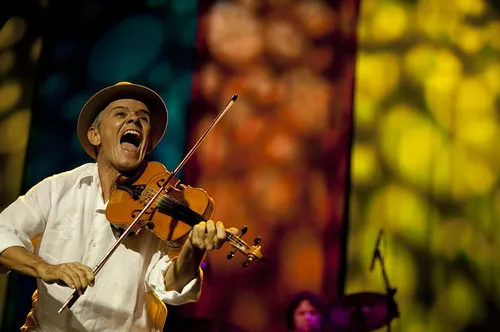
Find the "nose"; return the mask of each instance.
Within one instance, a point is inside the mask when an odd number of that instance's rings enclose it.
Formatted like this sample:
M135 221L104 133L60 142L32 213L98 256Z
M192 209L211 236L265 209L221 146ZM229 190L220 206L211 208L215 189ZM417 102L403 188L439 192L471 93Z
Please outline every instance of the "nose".
M128 124L133 123L140 124L139 118L140 119L138 115L134 113L130 113L132 114L129 114L127 121Z

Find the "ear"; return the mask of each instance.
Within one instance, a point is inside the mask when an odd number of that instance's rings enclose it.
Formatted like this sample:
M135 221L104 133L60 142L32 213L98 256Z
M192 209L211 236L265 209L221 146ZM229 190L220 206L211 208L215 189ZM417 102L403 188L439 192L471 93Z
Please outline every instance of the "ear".
M98 129L95 127L90 127L87 133L87 136L90 143L96 147L100 146L101 142L100 135Z

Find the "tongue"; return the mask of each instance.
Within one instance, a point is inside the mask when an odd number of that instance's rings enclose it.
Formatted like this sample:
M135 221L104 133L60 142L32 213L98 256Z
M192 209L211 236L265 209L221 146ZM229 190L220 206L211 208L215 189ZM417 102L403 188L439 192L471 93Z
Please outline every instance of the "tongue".
M123 142L122 144L121 142L121 146L125 151L134 152L135 152L139 149L136 146L132 144L127 142Z

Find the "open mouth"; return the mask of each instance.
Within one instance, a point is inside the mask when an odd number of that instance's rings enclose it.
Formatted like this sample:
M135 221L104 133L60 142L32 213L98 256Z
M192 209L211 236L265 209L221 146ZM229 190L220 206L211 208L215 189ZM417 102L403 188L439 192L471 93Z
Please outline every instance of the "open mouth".
M141 143L141 135L138 131L134 130L127 130L122 136L120 140L120 144L123 149L127 151L134 152L138 151L139 147Z

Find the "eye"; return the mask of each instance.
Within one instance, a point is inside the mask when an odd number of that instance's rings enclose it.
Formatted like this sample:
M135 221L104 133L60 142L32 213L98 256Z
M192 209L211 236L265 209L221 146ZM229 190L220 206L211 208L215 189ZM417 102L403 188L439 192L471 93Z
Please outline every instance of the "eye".
M120 111L116 113L115 116L119 116L120 117L125 116L125 113L122 111Z

